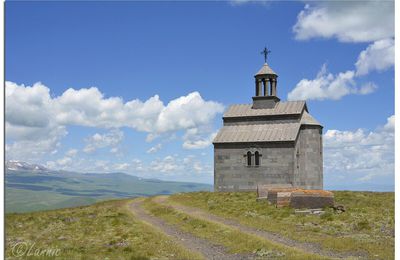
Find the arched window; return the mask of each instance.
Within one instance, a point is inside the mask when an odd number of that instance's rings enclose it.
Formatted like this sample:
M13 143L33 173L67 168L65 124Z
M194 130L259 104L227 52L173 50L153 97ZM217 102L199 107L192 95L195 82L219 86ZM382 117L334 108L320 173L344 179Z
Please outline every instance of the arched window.
M255 154L255 165L258 166L260 165L260 156L258 151L256 151Z
M251 153L249 150L247 153L247 165L250 166L251 166Z

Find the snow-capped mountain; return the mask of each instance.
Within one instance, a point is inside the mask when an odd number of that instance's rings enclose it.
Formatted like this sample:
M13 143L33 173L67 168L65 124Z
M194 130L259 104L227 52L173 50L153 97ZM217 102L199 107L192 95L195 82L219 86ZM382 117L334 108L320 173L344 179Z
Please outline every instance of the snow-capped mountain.
M49 170L45 167L41 165L35 164L31 164L26 162L15 160L9 160L7 161L6 162L6 170L15 171L37 171L44 172L42 171L47 171Z

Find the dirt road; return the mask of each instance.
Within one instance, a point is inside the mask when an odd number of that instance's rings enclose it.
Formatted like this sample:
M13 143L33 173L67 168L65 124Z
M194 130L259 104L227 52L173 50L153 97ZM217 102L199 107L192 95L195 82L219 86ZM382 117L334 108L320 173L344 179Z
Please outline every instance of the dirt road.
M365 259L366 255L359 253L360 254L354 253L342 253L325 250L322 249L320 245L316 244L299 242L282 236L271 232L268 232L264 230L260 230L249 226L243 225L236 221L217 216L197 208L188 207L180 204L174 203L168 203L168 196L158 196L153 199L154 202L164 205L167 205L172 207L176 210L185 214L202 219L208 221L225 225L229 227L234 228L244 233L256 235L267 240L293 248L304 252L318 255L336 259L352 258L353 259Z
M195 236L187 232L185 232L176 227L171 225L160 219L151 215L145 211L142 207L142 201L136 200L129 206L138 219L149 224L154 227L158 228L162 232L166 234L173 239L176 243L180 244L191 251L197 252L201 254L206 259L237 260L254 259L254 255L250 254L232 254L228 252L223 246L213 244L206 240Z

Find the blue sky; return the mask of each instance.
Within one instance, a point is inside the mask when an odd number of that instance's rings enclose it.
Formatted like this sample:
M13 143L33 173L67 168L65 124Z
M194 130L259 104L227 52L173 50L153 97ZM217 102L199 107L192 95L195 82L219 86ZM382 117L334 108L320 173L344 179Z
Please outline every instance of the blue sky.
M349 185L363 189L380 189L393 186L394 182L394 115L394 23L393 2L384 2L377 5L373 2L278 2L260 3L241 1L233 2L6 2L6 47L6 158L40 163L52 168L91 172L122 171L145 177L212 183L213 151L210 142L214 133L222 126L222 111L231 104L250 103L254 90L254 74L264 63L260 52L265 45L272 50L268 63L278 74L278 96L282 99L306 99L310 113L324 125L324 142L325 188L345 188Z

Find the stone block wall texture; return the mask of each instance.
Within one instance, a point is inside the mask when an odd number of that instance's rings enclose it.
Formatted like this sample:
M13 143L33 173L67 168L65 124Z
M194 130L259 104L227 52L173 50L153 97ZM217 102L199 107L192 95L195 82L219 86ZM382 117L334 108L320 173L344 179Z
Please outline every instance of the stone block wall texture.
M214 144L214 189L217 191L256 191L258 185L279 184L286 185L306 189L323 189L322 142L322 128L318 126L313 126L303 125L300 130L299 135L295 143L247 143ZM254 151L260 152L260 165L255 167ZM247 166L247 159L246 155L249 150L252 154L252 166Z
M274 189L268 190L268 194L267 198L269 202L273 204L277 207L283 207L288 206L299 209L302 208L307 208L312 209L319 208L330 207L334 205L334 196L332 192L320 190L313 190L297 189L293 188L291 189L284 188L280 189Z
M323 189L323 166L322 159L323 155L322 142L322 128L318 126L306 126L301 127L297 142L295 148L294 173L293 180L294 178L293 186L306 189Z
M257 185L257 195L258 199L266 199L268 196L268 191L271 190L279 188L280 189L293 189L293 186L290 184L264 184L262 185Z
M293 191L290 198L290 202L289 206L295 208L299 209L302 208L309 208L314 209L319 208L330 207L334 206L334 196L332 192L319 190L312 190L314 191L307 190Z
M294 148L287 145L271 144L261 144L257 145L243 144L231 144L229 145L215 145L214 150L214 189L217 191L257 191L257 185L270 184L287 184L293 182L293 176ZM256 150L261 154L259 167L254 165L254 154ZM246 155L249 150L252 154L252 166L247 166L247 159Z

